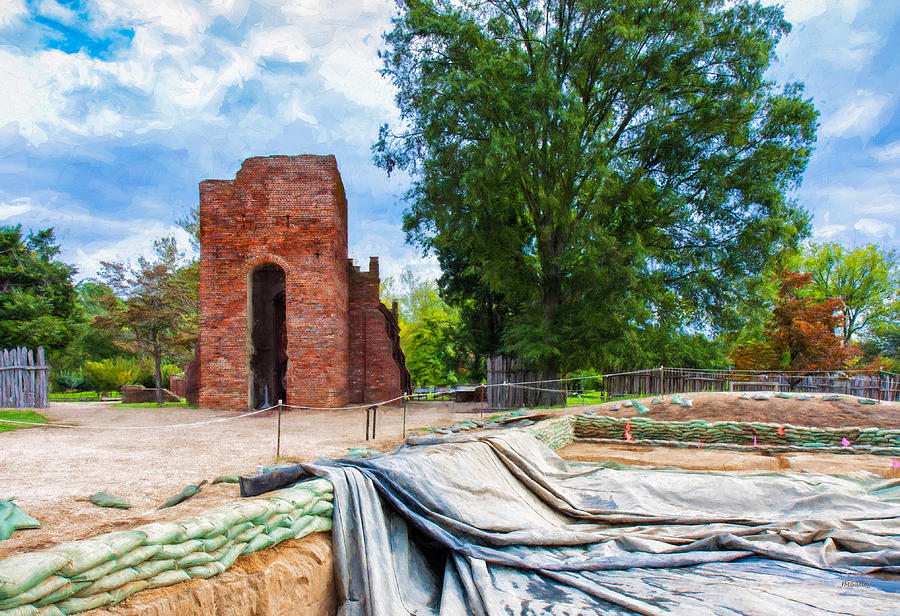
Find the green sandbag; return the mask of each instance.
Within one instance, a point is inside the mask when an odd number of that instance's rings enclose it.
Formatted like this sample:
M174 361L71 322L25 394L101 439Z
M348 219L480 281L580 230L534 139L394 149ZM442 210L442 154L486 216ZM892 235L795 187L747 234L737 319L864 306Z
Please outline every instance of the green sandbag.
M873 399L865 398L858 398L858 402L859 404L868 405L874 405L878 404L878 401Z
M123 509L128 509L134 506L122 498L105 492L98 492L86 498L76 496L75 501L89 502L99 507Z
M27 591L6 599L0 600L0 611L7 610L27 604L33 603L58 590L68 583L68 579L62 576L50 575L37 585Z
M80 598L72 597L60 602L57 606L64 614L73 614L97 608L107 604L111 601L111 596L106 591L92 596Z
M236 475L224 475L215 478L211 483L211 485L220 483L235 484L239 483L239 477Z
M41 527L40 522L11 502L16 498L14 496L7 499L0 499L0 541L7 539L11 534L17 530L30 529L36 529Z
M634 402L634 407L636 408L639 415L643 415L649 411L650 410L639 402Z
M364 447L355 447L348 449L348 453L343 457L348 458L367 458L374 455L380 455L382 452L376 450L372 450ZM462 423L456 424L453 426L459 426L461 430L467 430L472 428L466 424L467 427L463 427ZM452 427L450 431L454 431Z
M186 581L191 579L189 574L183 570L174 570L170 571L165 571L153 576L146 580L148 584L147 588L158 588L167 586Z
M110 590L109 594L111 598L110 603L115 605L132 595L148 587L149 583L143 580L135 580L115 589Z
M38 609L33 606L29 605L19 606L21 607L12 608L11 610L3 612L3 616L35 616L39 614Z
M159 506L157 510L172 507L192 497L200 492L203 485L204 485L208 482L204 480L199 484L195 485L193 484L186 487L177 495L172 497Z
M68 563L68 559L64 556L43 551L39 552L20 554L0 561L0 599L7 599L31 589L62 568Z

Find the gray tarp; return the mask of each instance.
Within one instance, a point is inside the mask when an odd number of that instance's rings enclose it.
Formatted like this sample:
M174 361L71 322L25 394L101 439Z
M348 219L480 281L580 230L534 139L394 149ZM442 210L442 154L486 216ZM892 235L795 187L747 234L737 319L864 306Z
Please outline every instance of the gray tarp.
M446 439L419 439L420 443L377 458L320 462L308 469L333 481L335 493L333 538L337 580L343 615L460 614L494 615L519 614L898 614L900 605L900 483L807 474L746 474L569 465L524 430L484 435L455 435Z

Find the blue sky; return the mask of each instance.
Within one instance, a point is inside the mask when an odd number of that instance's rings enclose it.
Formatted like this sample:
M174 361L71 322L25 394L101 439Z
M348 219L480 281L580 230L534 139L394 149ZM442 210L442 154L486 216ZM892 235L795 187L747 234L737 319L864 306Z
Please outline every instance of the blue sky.
M436 275L436 264L405 244L400 225L406 181L402 174L388 177L371 163L370 146L380 124L396 120L391 86L378 75L380 38L397 6L393 0L210 0L203 2L163 0L0 1L0 224L21 224L27 228L56 227L64 260L78 266L80 279L95 274L100 260L127 260L149 252L154 238L175 234L187 249L187 237L173 222L198 202L198 183L205 178L230 179L248 156L274 154L335 154L349 200L350 255L365 266L369 255L381 256L382 273L395 275L408 264L421 275ZM797 199L813 214L813 239L855 245L871 242L900 249L900 0L791 0L783 4L794 29L778 48L779 63L770 70L773 79L803 81L821 114L819 139Z

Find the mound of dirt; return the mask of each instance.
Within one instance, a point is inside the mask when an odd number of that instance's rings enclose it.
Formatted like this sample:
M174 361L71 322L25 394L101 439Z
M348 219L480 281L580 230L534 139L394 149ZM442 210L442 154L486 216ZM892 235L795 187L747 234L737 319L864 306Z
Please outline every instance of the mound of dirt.
M702 419L713 421L759 422L821 427L875 427L883 429L900 428L900 402L882 402L876 405L861 405L856 398L849 396L837 401L824 401L821 394L816 394L814 399L804 400L776 398L773 394L769 400L741 399L737 393L695 393L683 394L682 398L692 400L693 407L683 407L670 402L672 395L663 396L665 403L653 405L651 396L640 401L651 410L643 417L664 421L681 421L693 419ZM607 403L583 408L599 414L617 417L634 417L638 414L633 407L622 407L615 411L609 409L619 403ZM579 407L570 407L571 412L579 412Z

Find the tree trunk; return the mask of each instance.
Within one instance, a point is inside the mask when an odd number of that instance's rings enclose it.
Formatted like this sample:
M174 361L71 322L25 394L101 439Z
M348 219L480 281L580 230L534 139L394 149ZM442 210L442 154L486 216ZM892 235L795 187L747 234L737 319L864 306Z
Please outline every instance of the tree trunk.
M154 375L156 387L156 397L158 405L163 405L162 385L161 366L161 350L158 346L154 346L153 352L154 360Z

